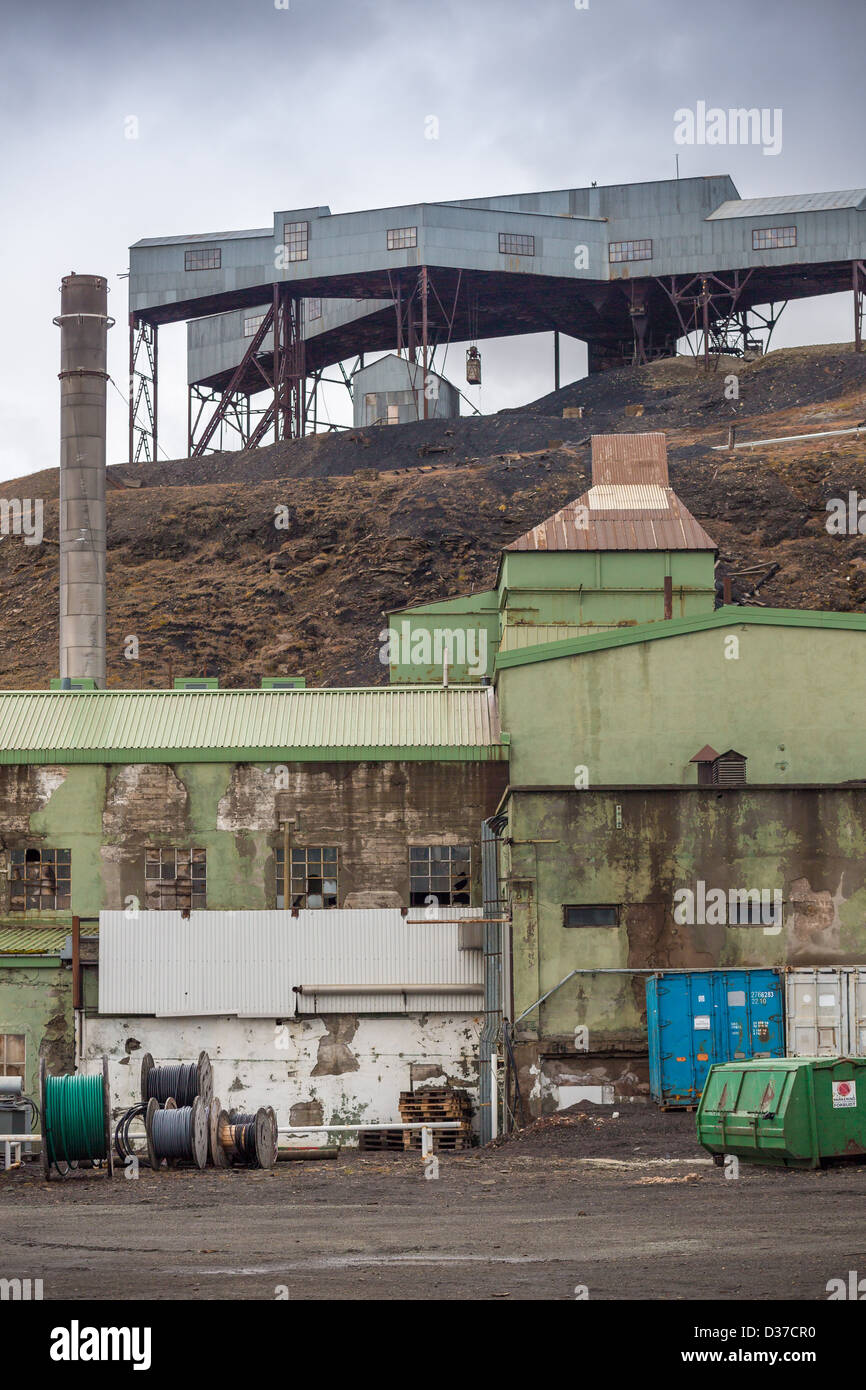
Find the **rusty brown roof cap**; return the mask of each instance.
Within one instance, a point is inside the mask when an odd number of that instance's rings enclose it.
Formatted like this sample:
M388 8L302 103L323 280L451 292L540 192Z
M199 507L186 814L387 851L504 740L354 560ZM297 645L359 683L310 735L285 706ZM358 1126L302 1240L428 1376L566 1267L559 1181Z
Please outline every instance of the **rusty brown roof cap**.
M665 432L648 432L636 434L592 435L591 440L593 485L604 484L654 484L667 488L669 481Z
M601 435L592 437L592 485L589 490L507 546L506 551L693 550L716 551L716 543L700 525L669 486L665 435L661 432L632 435Z

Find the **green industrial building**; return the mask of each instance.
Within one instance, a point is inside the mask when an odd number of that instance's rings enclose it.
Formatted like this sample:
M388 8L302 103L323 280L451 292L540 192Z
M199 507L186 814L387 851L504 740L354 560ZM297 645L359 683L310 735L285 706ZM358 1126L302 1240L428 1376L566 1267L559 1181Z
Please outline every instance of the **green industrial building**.
M39 1056L74 1051L67 937L76 916L86 937L106 910L412 909L425 903L490 909L506 962L497 1003L515 1042L510 1096L519 1088L526 1113L566 1105L575 1088L612 1083L624 1094L646 1092L645 972L661 968L866 962L866 736L856 708L866 673L866 616L716 605L716 544L670 489L663 434L594 437L592 485L587 492L505 548L494 590L393 613L385 635L391 687L351 690L0 692L0 1035L30 1084ZM495 890L484 880L482 842L496 841ZM97 1008L86 963L78 1008ZM782 902L781 919L761 916L762 893Z

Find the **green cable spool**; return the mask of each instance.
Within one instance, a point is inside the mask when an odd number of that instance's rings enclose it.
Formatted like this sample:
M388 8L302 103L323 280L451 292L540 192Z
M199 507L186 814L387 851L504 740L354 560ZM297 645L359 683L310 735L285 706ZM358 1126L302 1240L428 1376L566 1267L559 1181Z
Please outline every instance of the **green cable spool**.
M43 1062L40 1067L42 1090L43 1167L47 1177L52 1165L62 1174L61 1164L69 1165L81 1162L106 1163L112 1173L107 1076L107 1062L104 1058L102 1074L53 1076L46 1073Z

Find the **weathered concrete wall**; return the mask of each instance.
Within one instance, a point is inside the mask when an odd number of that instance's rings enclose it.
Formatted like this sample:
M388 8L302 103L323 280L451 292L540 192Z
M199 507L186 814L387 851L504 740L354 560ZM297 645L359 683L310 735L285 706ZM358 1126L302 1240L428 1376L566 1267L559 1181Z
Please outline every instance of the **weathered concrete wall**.
M195 1019L90 1017L85 1021L84 1070L96 1070L107 1054L113 1107L116 1114L140 1100L140 1058L148 1050L157 1063L195 1059L203 1048L213 1063L215 1092L226 1109L273 1105L280 1124L359 1123L399 1122L398 1094L418 1083L450 1084L475 1092L477 1087L477 1052L481 1018L477 1015L412 1014L398 1017L337 1015L282 1021L212 1017Z
M866 789L730 790L692 789L512 793L509 835L517 842L508 847L504 862L513 902L515 1018L573 970L744 967L866 963ZM603 1075L629 1089L629 1075L645 1080L646 1025L643 975L585 973L573 978L519 1026L524 1041L522 1086L539 1093L541 1083L531 1069L547 1056L542 1072L557 1085L587 1084L607 1056ZM678 890L696 890L700 880L710 889L780 891L782 900L781 930L772 925L734 926L708 919L690 924L675 920ZM610 905L619 908L619 925L611 927L564 927L564 905ZM575 1028L587 1029L589 1057L575 1047Z
M866 683L866 632L848 629L750 624L747 619L726 626L504 669L499 673L497 687L503 728L511 734L511 784L574 786L575 768L586 767L590 786L696 784L698 772L690 760L707 742L720 753L732 748L747 756L748 782L777 784L840 783L866 777L866 725L862 718L862 691Z
M409 898L409 843L469 843L473 848L473 901L480 902L480 824L496 807L507 780L507 767L500 763L298 763L277 767L250 764L82 765L51 769L0 767L0 857L11 848L42 844L72 850L72 912L93 919L102 908L122 908L130 896L144 903L144 850L146 845L197 846L207 849L207 906L213 909L273 908L276 894L275 850L283 845L280 821L299 817L292 844L331 844L340 847L340 906L407 905ZM0 874L0 921L21 922L21 915L8 916L8 881ZM40 912L40 919L71 915Z
M53 961L42 962L35 960L31 965L0 965L0 1032L25 1035L25 1061L26 1071L24 1089L38 1101L39 1091L39 1059L44 1056L49 1070L56 1073L71 1071L74 1055L72 1001L72 972Z

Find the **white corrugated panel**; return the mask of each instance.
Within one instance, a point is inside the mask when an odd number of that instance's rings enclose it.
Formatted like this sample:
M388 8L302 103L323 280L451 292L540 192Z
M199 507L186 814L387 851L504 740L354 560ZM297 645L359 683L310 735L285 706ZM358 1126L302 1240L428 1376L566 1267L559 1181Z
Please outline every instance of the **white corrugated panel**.
M458 949L458 924L424 918L424 908L410 909L406 920L397 909L322 910L244 912L194 911L186 919L178 912L141 912L132 919L119 910L100 913L99 1013L162 1016L234 1015L281 1018L297 1013L335 1013L476 1012L483 1003L483 953ZM440 985L420 993L374 993L370 985ZM441 908L442 918L470 918L483 916L482 908ZM359 986L357 993L330 993L326 986ZM294 987L325 987L312 994L296 994ZM460 987L443 993L442 984Z

